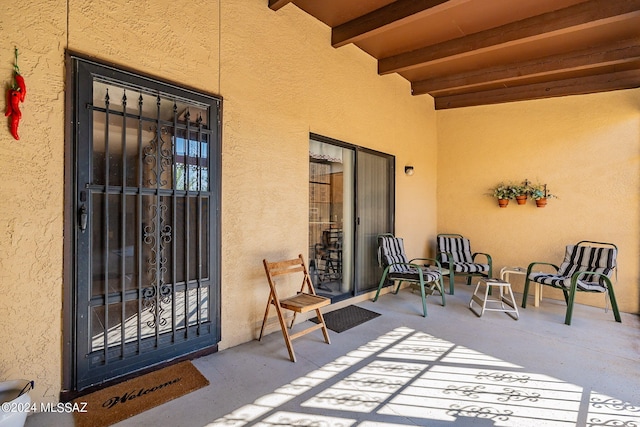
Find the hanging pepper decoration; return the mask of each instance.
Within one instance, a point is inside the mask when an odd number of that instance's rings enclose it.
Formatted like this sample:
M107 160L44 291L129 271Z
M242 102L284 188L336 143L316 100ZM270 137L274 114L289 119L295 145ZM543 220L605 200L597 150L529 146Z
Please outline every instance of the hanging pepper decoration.
M7 92L6 101L6 109L5 116L10 118L10 128L12 136L17 140L19 140L18 129L20 119L22 115L19 104L24 101L26 94L26 85L23 77L20 72L17 62L18 58L18 49L15 48L14 78L14 82L11 87Z
M19 122L21 118L22 114L19 107L21 96L20 92L17 90L9 89L7 96L7 106L5 116L10 116L10 125L11 133L16 140L19 140L18 130Z

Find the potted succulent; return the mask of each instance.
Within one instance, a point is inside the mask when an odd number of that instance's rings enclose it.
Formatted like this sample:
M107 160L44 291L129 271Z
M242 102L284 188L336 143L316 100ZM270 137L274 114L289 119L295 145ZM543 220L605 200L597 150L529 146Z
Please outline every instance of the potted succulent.
M498 199L498 203L501 208L507 207L509 200L514 198L516 194L515 193L512 185L502 182L492 189L492 196Z
M547 203L547 199L553 198L557 198L557 196L551 193L548 189L546 184L534 184L530 186L529 194L533 200L535 200L537 207L545 207Z

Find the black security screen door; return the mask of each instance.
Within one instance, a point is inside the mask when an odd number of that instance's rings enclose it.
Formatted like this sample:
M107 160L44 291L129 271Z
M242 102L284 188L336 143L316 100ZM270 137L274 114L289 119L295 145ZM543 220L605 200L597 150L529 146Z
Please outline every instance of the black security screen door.
M215 98L75 58L73 66L75 88L74 107L75 228L74 333L74 389L79 390L217 344L220 338L219 265L220 146L219 135L220 100Z

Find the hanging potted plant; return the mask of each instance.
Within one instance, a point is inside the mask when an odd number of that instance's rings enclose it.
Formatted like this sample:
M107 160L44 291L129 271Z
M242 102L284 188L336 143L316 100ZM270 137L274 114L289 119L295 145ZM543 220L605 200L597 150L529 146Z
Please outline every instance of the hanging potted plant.
M498 199L499 207L504 208L508 206L509 200L515 198L515 193L512 186L508 184L502 182L492 189L492 196Z
M530 190L529 193L532 199L535 200L537 207L545 207L548 199L553 198L558 198L549 191L546 184L535 184L530 186Z
M521 185L516 185L512 186L513 192L518 205L521 205L526 204L526 201L530 192L530 187L527 180Z

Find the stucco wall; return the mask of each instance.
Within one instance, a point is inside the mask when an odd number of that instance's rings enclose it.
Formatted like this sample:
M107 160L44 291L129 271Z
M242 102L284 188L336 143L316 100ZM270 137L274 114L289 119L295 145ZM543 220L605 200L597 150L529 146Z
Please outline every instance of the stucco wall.
M306 252L308 235L308 139L311 132L396 155L397 234L407 237L407 249L418 257L427 251L426 242L436 235L436 135L434 106L430 97L411 97L408 83L397 76L378 77L374 60L351 45L336 50L330 46L330 29L289 4L276 13L267 8L267 0L227 0L223 2L117 1L109 2L49 0L5 6L0 21L2 30L0 74L5 82L10 79L14 45L21 49L20 65L29 86L21 128L21 142L13 141L5 126L0 132L0 286L4 289L0 297L0 378L34 378L37 384L33 397L38 401L57 401L63 371L62 346L64 138L64 49L223 96L222 309L222 349L255 338L269 292L261 265L262 258L292 257ZM406 177L402 171L409 162L417 168L414 177Z
M45 2L3 2L0 17L0 80L2 84L2 112L5 107L5 91L11 82L14 58L14 46L19 49L18 64L27 84L27 95L22 106L22 119L19 129L20 141L14 140L8 129L8 120L3 117L0 137L0 378L26 378L35 380L37 389L36 394L47 400L57 400L61 381L62 279L64 118L64 82L63 78L66 18L65 1L50 0Z
M584 240L614 242L619 248L619 272L615 292L621 310L635 313L639 312L640 214L640 89L499 105L438 111L438 232L458 232L471 238L473 250L492 253L496 274L504 265L525 266L534 261L561 263L565 245ZM496 200L483 194L501 180L520 182L525 179L546 183L560 199L551 199L545 208L538 208L530 201L523 207L511 201L507 208L498 208ZM576 302L604 307L602 294L592 295L581 293ZM546 287L543 295L562 299L562 292ZM521 290L523 280L513 275L517 290Z
M558 259L564 244L585 238L615 241L620 247L619 299L622 310L638 312L639 122L639 90L560 99L438 112L437 119L430 97L411 97L408 83L397 76L377 76L375 60L352 46L332 49L329 29L289 4L276 13L266 8L267 0L227 0L223 2L116 1L110 2L49 0L5 5L0 20L2 31L0 73L6 83L11 77L14 45L20 49L20 66L29 87L18 141L14 141L5 127L0 130L0 325L0 378L35 378L37 401L56 401L62 377L64 126L64 51L70 50L223 96L222 311L222 349L255 338L268 295L261 259L294 256L306 250L308 230L308 137L311 132L396 155L396 233L406 239L407 251L413 256L432 254L436 231L458 231L472 238L475 249L493 252L497 268L505 264L525 265L531 259ZM543 179L562 197L543 209L511 206L501 210L483 193L499 179ZM407 163L416 167L411 178L402 172ZM591 188L602 204L591 201L585 194Z
M407 237L408 249L422 256L426 240L435 235L435 216L436 146L435 115L431 98L411 98L408 83L397 76L378 77L376 73L376 61L353 46L335 49L330 46L330 29L290 4L275 13L262 5L247 7L245 2L222 2L221 92L224 97L223 158L223 340L220 347L231 346L256 337L268 296L261 260L294 257L299 253L306 254L308 230L308 141L310 132L396 155L397 203L397 234ZM417 171L410 181L404 175L404 164L414 162ZM410 197L408 191L420 191L420 197Z

